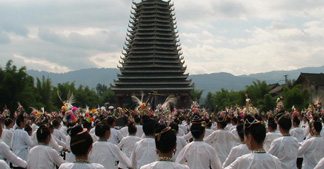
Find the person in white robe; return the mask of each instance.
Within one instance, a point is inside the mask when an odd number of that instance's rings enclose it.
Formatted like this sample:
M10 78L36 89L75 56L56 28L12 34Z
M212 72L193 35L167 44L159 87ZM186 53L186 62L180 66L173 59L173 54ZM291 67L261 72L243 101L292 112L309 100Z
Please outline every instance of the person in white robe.
M320 135L321 130L322 128L322 124L319 119L313 119L309 124L309 131L312 137L304 141L298 150L298 156L303 156L303 160L302 167L304 169L313 169L317 164L324 156L324 140Z
M215 149L210 145L204 142L203 140L205 132L205 127L200 118L199 115L194 115L192 124L190 129L194 139L193 141L185 146L178 155L175 161L181 164L185 164L187 162L188 167L194 169L215 169L222 168L222 165L219 159Z
M116 124L116 121L114 117L108 117L107 122L110 127L110 136L108 140L110 142L116 145L118 145L118 144L121 140L123 137L123 135L119 132L121 131L119 131L114 128Z
M235 143L236 142L240 142L233 134L228 131L224 129L226 127L227 123L225 119L226 118L220 117L217 122L217 128L219 128L203 140L207 143L208 143L214 147L219 158L222 164L224 163L231 150Z
M135 143L141 140L142 139L136 136L137 129L133 122L129 123L127 128L128 130L128 136L124 137L118 145L118 146L126 155L129 159L131 157L131 153L133 152L135 147ZM127 168L127 166L121 163L118 164L119 168Z
M264 144L263 149L264 147L265 151L268 151L270 149L272 141L282 136L281 133L276 132L277 128L277 124L273 118L271 117L269 117L268 122L268 134L267 132L266 137L264 141Z
M107 141L110 135L110 127L106 124L100 124L96 126L96 132L95 130L96 135L100 138L98 141L93 144L93 147L89 155L89 161L94 163L98 163L102 165L106 168L113 169L118 169L118 161L123 164L127 166L129 168L131 168L131 163L129 159L118 147L118 146Z
M13 131L14 121L12 119L8 118L5 121L5 125L3 130L1 138L3 142L7 144L9 147L12 139L12 137L14 130Z
M14 132L11 143L11 147L13 151L13 153L22 159L26 161L28 161L28 153L30 148L34 146L34 143L31 138L28 134L24 129L26 122L23 115L21 113L17 118L16 123L18 127ZM19 166L13 165L14 167L18 167Z
M240 125L236 125L236 130L240 138L241 142L242 143L232 148L228 156L223 164L223 166L224 168L231 164L233 162L239 157L243 155L251 153L251 152L248 148L244 141L244 135L243 126L242 124Z
M2 160L6 160L6 162L10 162L16 165L17 166L24 168L26 168L27 164L28 163L24 160L23 160L17 156L10 150L9 146L0 139L0 159ZM1 127L0 128L0 137L2 133L2 131L3 131Z
M51 147L47 145L49 144L51 139L51 135L49 129L45 126L40 126L36 132L38 143L40 145L38 145L34 147L29 151L28 160L28 164L27 169L56 169L56 166L59 166L66 161L62 160L64 159Z
M297 139L289 134L289 131L292 125L291 118L286 116L281 116L283 117L280 117L278 122L279 128L279 130L283 136L278 138L273 141L269 150L268 153L275 156L280 160L282 165L282 169L297 169L297 164L296 166L298 147L299 149L298 141Z
M3 169L10 169L10 168L6 162L5 161L0 159L0 168Z
M244 129L244 136L245 142L248 147L248 148L253 152L242 156L238 158L232 163L224 169L262 169L281 169L281 163L278 158L270 154L266 153L266 152L263 147L263 143L266 136L266 131L265 127L261 124L261 122L257 120L253 117L249 115L248 114L245 118Z
M60 128L60 124L57 120L53 120L52 123L52 124L54 128L54 130L52 134L53 135L60 141L64 141L64 143L66 139L66 135L62 133L62 131L58 128ZM59 144L62 146L65 146L63 145Z
M186 140L183 137L179 136L178 135L179 129L180 129L177 123L173 122L168 125L170 126L172 130L174 130L177 134L176 139L177 137L176 144L177 142L176 147L176 152L175 152L173 157L174 159L174 161L177 157L179 153L187 144Z
M141 123L141 117L140 119L137 115L134 119L136 128L137 128L136 136L141 138L144 133L143 130L143 126L139 123Z
M300 126L300 121L296 115L293 119L293 129L290 130L289 134L297 139L299 143L303 142L304 140L304 131Z
M155 147L154 132L154 127L156 123L157 122L151 119L145 119L143 123L143 129L145 136L146 137L136 143L133 151L130 158L132 163L132 167L135 169L139 169L142 166L148 164L157 160L158 156L155 150L156 146Z
M72 163L64 163L58 168L61 169L104 169L106 168L102 165L97 163L90 163L90 161L88 161L88 157L90 152L92 148L93 139L92 138L88 132L87 129L84 129L80 126L76 126L71 129L71 132L70 137L71 135L70 147L72 152L75 156L76 158L74 162Z
M158 160L149 164L147 164L141 167L141 169L189 169L189 167L185 165L174 162L174 160L172 156L175 151L176 147L176 142L177 138L176 136L176 132L173 131L171 127L167 127L164 125L159 125L156 130L155 138L156 148L157 152L159 156Z

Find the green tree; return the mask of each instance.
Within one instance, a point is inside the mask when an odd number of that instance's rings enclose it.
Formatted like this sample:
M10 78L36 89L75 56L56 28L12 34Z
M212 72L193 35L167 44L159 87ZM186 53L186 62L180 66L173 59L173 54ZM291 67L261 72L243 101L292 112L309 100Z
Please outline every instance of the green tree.
M36 107L39 108L44 106L46 111L51 111L57 109L53 104L52 97L53 96L52 89L52 84L51 79L47 78L46 79L44 75L41 80L38 77L36 80L36 89L37 98L36 96L37 103L38 103ZM54 96L58 97L55 95L54 95Z
M33 106L35 103L35 93L34 82L33 78L26 73L26 67L22 67L18 69L13 63L12 60L9 60L6 65L5 69L0 68L0 106L2 107L7 106L11 112L15 112L14 111L18 106L17 102L19 102L24 106L25 110L27 106Z
M290 89L287 85L283 88L283 92L282 95L284 99L284 108L287 110L291 110L292 106L294 106L299 110L301 110L307 107L310 101L310 94L308 90L307 89L303 89L301 85L299 84Z
M192 90L191 90L189 94L192 101L197 101L199 104L199 101L203 92L203 90L194 89Z

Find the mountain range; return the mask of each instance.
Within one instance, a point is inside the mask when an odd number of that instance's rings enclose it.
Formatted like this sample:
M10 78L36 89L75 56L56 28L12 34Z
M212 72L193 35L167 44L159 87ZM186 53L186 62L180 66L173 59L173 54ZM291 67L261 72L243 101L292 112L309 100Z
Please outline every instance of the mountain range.
M288 71L275 71L264 73L260 73L247 75L235 76L229 73L224 72L207 74L189 75L188 79L192 79L192 81L195 85L195 89L204 90L203 97L207 95L208 92L213 92L218 91L223 88L225 89L238 91L239 90L243 90L247 85L251 85L255 80L265 81L269 84L277 83L281 84L285 82L285 78L284 75L287 75L289 80L297 79L300 73L320 73L324 72L324 66L319 67L310 67ZM114 79L117 79L117 73L120 73L119 69L115 68L91 68L89 69L83 69L69 72L65 73L51 73L43 71L32 70L28 70L27 73L35 78L40 78L40 79L44 76L51 79L53 85L55 86L59 83L71 82L75 82L77 88L79 85L88 86L91 88L95 88L98 83L104 84L108 86L114 82Z

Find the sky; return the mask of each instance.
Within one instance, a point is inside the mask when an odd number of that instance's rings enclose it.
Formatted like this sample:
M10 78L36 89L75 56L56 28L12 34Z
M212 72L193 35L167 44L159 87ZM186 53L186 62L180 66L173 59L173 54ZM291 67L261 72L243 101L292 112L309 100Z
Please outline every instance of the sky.
M174 4L178 30L183 54L187 68L187 73L194 74L200 74L226 72L236 75L245 75L280 70L291 70L306 67L324 66L324 0L198 0L171 0ZM16 0L0 0L0 66L4 67L8 60L13 60L13 64L20 67L25 66L29 69L59 73L88 68L117 68L125 41L133 0L30 0L26 1Z

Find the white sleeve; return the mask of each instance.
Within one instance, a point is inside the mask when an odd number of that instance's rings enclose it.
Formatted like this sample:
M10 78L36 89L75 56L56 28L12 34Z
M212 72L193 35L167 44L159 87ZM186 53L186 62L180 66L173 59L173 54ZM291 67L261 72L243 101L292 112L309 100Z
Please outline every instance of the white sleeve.
M54 137L56 136L51 135L51 139L49 145L49 146L53 148L57 151L62 151L63 149L63 147L58 145Z
M117 158L118 159L120 160L118 161L125 165L127 165L128 168L131 168L132 166L132 164L130 160L125 154L125 153L120 150L117 145L114 145L113 148L114 154Z
M234 162L237 157L235 155L235 148L232 148L228 156L223 164L223 168L227 167L229 165L233 162Z
M176 159L176 162L182 164L184 164L186 160L186 156L185 158L187 147L184 147L179 153Z
M308 145L308 141L306 141L299 147L298 151L297 156L302 156L308 151L309 147Z
M23 168L26 168L27 166L27 162L23 160L19 157L14 154L9 148L8 146L4 145L1 147L1 151L4 157L5 158L12 163L17 165Z
M58 155L58 154L55 150L51 149L52 150L54 150L50 152L52 158L54 163L55 163L56 166L60 166L61 164L67 162L65 161L64 161L62 157Z
M187 134L182 137L186 140L188 140L192 138L192 134L193 133L189 132Z
M65 141L66 139L66 135L61 132L63 131L58 130L59 134L59 135L62 139L63 140Z
M33 147L34 145L34 143L31 138L26 131L25 133L24 131L24 135L23 138L25 142L29 147Z
M212 143L210 142L217 140L215 139L214 138L216 134L216 131L214 131L214 132L205 138L203 140L207 143ZM216 136L216 138L217 138L217 137Z
M269 148L268 153L272 155L277 156L278 154L279 142L278 144L276 140L275 140L271 143L270 150Z
M130 158L131 162L131 164L132 168L136 169L137 167L136 153L136 149L138 144L135 144L135 146Z
M211 169L222 169L222 165L218 156L217 155L216 151L213 147L212 149L208 149L210 150L209 155L210 160L211 158L210 164L211 162Z

